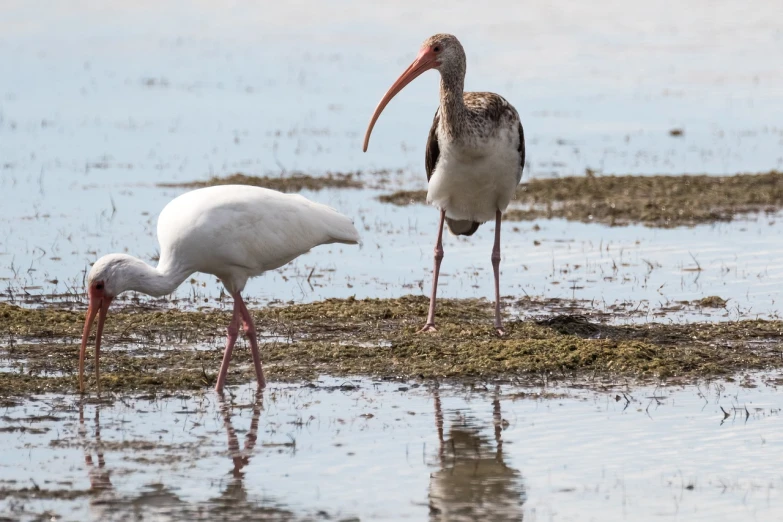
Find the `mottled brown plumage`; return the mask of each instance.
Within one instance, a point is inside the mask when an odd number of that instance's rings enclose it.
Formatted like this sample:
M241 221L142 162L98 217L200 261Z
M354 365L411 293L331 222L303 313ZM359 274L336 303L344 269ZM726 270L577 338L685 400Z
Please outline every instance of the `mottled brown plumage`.
M463 94L463 101L466 111L460 112L458 117L464 120L460 127L466 129L471 139L491 139L502 127L519 118L515 109L502 97L494 93L486 92L469 92ZM436 168L440 153L438 133L442 126L439 109L436 111L428 137L425 155L425 165L427 176L429 182ZM446 223L452 234L470 236L476 232L481 223L476 221L452 219L446 216ZM517 175L517 183L520 182L525 162L525 145L523 128L520 121L518 125L519 143L518 148L520 169ZM451 138L458 137L453 135L453 126L443 125L441 132L447 132Z
M426 148L425 157L425 165L428 183L434 172L439 156L440 151L438 143L437 130L439 123L439 109L435 114L431 128L429 132Z
M520 159L520 167L519 180L521 180L521 177L525 164L526 151L525 146L524 133L521 121L518 126L519 142L518 151Z
M466 61L464 49L455 36L447 34L436 34L423 43L415 60L391 86L376 107L365 134L364 147L366 152L372 130L380 114L393 97L414 79L428 70L435 69L440 73L440 101L428 138L425 154L425 164L429 187L426 201L440 210L430 307L424 331L434 331L434 315L438 276L443 253L441 236L444 223L455 235L472 235L484 221L495 220L495 241L491 257L495 279L495 324L498 334L503 335L500 307L499 277L501 216L508 206L521 179L525 161L524 135L518 112L502 96L486 92L464 92Z

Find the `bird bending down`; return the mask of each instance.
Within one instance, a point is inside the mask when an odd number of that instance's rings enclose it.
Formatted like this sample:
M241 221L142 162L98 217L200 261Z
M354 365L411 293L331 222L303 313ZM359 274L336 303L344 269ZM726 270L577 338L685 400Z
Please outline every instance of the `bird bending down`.
M501 216L508 206L521 179L525 161L525 147L523 130L518 113L511 104L497 94L484 92L463 92L466 67L466 57L462 46L454 35L438 34L424 41L415 60L388 90L375 109L366 132L363 149L366 153L372 130L379 116L391 99L413 80L430 68L440 71L440 102L428 137L425 160L428 183L427 202L441 210L434 256L433 284L427 321L421 331L435 331L435 307L439 270L443 258L442 235L444 220L452 234L471 236L483 222L495 219L495 238L491 258L494 274L495 296L495 327L498 335L504 335L500 306L499 273Z
M232 352L241 324L249 341L259 388L265 386L254 323L241 295L248 279L284 265L318 245L334 243L357 244L360 236L349 218L324 205L312 202L302 196L286 194L264 188L235 185L226 185L199 189L184 194L169 202L159 215L157 233L160 246L160 259L157 267L151 267L140 259L124 254L111 254L101 257L93 266L86 281L89 303L79 355L79 389L84 392L84 360L92 323L98 317L95 350L95 370L97 387L100 391L99 357L102 333L108 309L114 297L125 291L135 291L154 296L170 295L191 273L200 272L214 275L219 278L234 300L232 320L229 325L225 350L215 389L220 393L224 385Z

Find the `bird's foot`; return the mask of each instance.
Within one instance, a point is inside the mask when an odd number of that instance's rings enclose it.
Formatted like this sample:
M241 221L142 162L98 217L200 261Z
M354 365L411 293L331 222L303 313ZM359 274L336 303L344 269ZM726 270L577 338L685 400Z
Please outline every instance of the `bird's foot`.
M503 325L495 325L495 327L496 333L498 337L503 337L507 334L502 326Z
M433 332L437 332L437 328L436 328L434 323L427 323L424 327L420 329L417 333Z

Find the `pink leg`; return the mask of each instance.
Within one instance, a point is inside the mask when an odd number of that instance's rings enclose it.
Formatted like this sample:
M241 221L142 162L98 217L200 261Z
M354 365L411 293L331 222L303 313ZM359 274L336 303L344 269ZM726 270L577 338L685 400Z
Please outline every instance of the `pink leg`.
M259 388L265 388L265 380L261 363L256 331L252 318L246 306L239 293L237 293L235 298L239 304L241 317L244 324L245 333L250 343L253 360Z
M500 293L499 286L499 266L501 257L500 252L501 213L498 209L496 216L495 239L491 257L494 274L495 302L495 320L494 325L498 335L503 336L505 333L502 326L501 313Z
M223 393L222 392L231 358L233 348L237 339L238 335L240 319L240 311L239 300L237 299L238 293L234 300L234 306L232 319L228 327L226 345L224 352L223 360L220 368L215 389L218 393Z
M441 262L444 256L442 244L442 235L445 217L445 210L441 210L436 246L434 250L434 259L433 280L430 303L426 325L419 332L431 332L436 330L434 319L435 317L435 306L439 273Z

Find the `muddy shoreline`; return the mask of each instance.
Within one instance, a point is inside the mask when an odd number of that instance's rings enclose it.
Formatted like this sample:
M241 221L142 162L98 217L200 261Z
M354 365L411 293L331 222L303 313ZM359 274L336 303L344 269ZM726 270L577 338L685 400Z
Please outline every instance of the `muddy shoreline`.
M322 374L338 376L362 375L385 379L442 379L455 380L537 378L568 379L600 375L638 379L683 379L726 376L744 370L765 370L783 367L783 321L748 320L724 323L614 325L580 315L555 314L539 320L521 319L507 321L505 338L495 336L491 321L491 302L473 299L443 300L438 307L438 333L418 334L429 300L412 296L395 299L330 299L320 302L252 310L260 335L267 378L278 381L306 381ZM155 390L191 390L212 387L221 358L228 312L218 310L184 311L126 307L109 314L101 358L103 388L116 391ZM7 397L45 392L69 392L75 390L78 345L84 317L83 312L43 308L34 310L0 303L0 331L5 339L0 351L5 366L0 374L0 394ZM236 350L228 384L246 383L253 379L248 350L244 347Z

